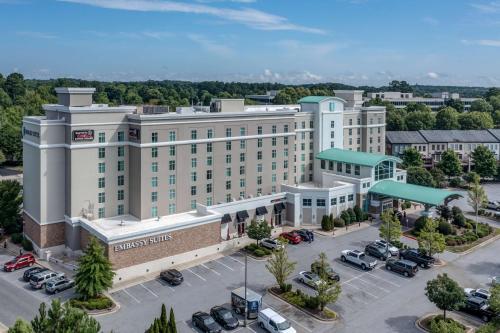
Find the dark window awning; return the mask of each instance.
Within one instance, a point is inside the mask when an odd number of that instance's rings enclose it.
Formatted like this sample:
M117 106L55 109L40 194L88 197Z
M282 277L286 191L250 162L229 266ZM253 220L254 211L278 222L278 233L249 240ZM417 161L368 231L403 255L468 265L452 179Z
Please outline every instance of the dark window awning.
M280 214L278 213L282 213L280 212L285 209L285 204L282 202L275 204L274 207L274 212Z
M256 214L257 216L261 216L267 214L268 212L265 206L261 206L263 207L257 207L256 210Z
M241 211L239 211L236 213L236 217L239 223L240 222L244 222L249 216L247 211L245 210Z
M221 223L228 223L232 221L232 219L230 215L231 214L224 214L221 220Z

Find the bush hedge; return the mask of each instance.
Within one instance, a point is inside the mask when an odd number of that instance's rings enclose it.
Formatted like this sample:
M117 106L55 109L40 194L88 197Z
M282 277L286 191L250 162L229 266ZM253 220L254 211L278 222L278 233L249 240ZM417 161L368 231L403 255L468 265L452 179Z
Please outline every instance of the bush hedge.
M350 223L352 224L356 222L357 222L357 218L355 213L353 209L348 207L347 212L349 215L350 219Z
M431 320L429 324L430 331L431 333L452 332L465 332L465 326L451 318L448 318L444 319L442 315L438 315Z
M33 251L33 246L32 242L28 239L27 238L23 238L22 242L22 246L25 251Z
M345 223L343 219L338 217L334 219L333 222L334 227L340 228L345 227Z
M422 230L425 225L425 221L426 217L422 216L415 221L414 226L414 231L418 233L419 232Z
M354 210L354 212L356 217L356 221L360 222L364 220L364 214L360 207L357 205L355 205Z
M250 244L245 246L245 250L246 250L251 254L257 257L262 257L268 255L269 255L273 252L272 251L268 249L253 243Z
M23 240L23 235L20 233L15 233L11 234L11 241L15 244L21 244Z
M451 224L444 220L440 220L439 223L438 228L438 232L446 236L447 235L456 234L456 229L455 231Z
M103 295L94 298L86 300L80 299L75 298L70 300L70 304L71 306L85 310L102 310L111 308L113 306L113 302L107 297Z
M328 215L324 215L321 221L321 224L322 230L327 231L331 231L333 228L333 222Z

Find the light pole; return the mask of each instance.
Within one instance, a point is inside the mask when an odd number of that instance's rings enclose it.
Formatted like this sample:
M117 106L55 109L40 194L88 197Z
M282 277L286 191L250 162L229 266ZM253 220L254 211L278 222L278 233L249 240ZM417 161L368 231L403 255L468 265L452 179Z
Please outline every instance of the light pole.
M244 327L248 326L247 325L247 285L247 251L245 251L245 258L244 283L245 298L244 309Z

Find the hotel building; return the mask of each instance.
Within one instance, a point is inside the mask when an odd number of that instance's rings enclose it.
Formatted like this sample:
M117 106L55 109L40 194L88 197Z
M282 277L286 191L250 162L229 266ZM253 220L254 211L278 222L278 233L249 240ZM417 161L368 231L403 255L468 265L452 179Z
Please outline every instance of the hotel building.
M431 94L431 97L419 97L413 96L413 93L391 92L373 92L369 94L368 92L366 101L377 98L390 103L397 108L406 108L410 103L426 105L433 111L437 111L446 105L447 101L452 100L458 100L462 102L464 106L464 111L469 111L473 102L479 98L466 98L462 97L457 93L447 93L449 92L435 93Z

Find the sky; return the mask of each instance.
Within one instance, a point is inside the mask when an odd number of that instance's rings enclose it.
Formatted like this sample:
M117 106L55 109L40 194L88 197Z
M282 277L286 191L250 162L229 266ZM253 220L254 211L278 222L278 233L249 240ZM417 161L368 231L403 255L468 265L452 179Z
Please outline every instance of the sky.
M500 0L0 0L0 73L20 72L29 78L71 77L109 81L154 80L166 79L199 81L210 80L253 82L280 82L290 84L337 82L356 85L384 85L393 80L405 80L412 84L489 86L500 86Z

